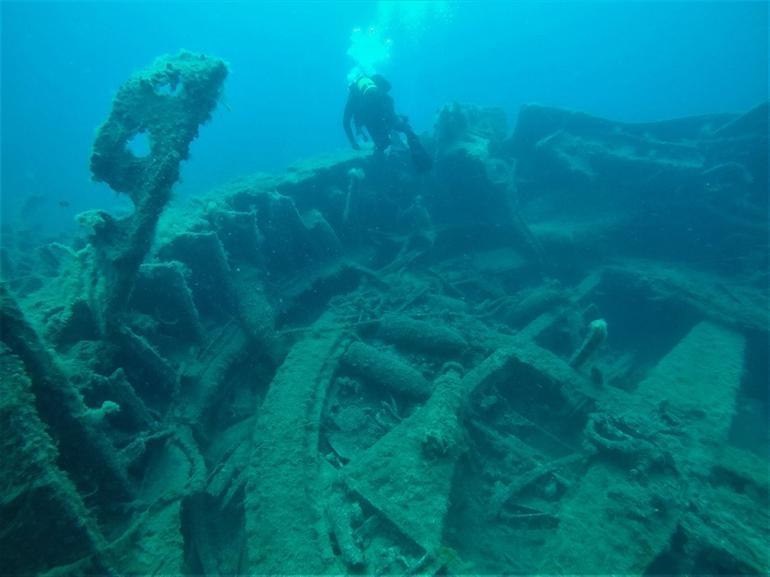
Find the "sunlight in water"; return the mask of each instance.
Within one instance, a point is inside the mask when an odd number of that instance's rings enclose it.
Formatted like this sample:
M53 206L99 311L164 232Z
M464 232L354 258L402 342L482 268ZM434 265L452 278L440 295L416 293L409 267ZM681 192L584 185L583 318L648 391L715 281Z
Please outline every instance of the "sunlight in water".
M347 54L354 60L355 68L350 72L348 80L352 82L359 73L372 74L388 61L390 57L391 40L382 36L378 28L372 26L367 28L355 28L351 35L351 42Z
M456 6L456 2L414 0L416 1L397 1L379 2L376 24L365 28L357 28L352 31L350 46L347 53L354 62L354 68L348 73L348 82L353 82L360 74L372 74L380 71L390 61L392 42L390 35L398 34L410 43L419 41L432 26L445 23L452 19Z
M378 6L378 27L392 34L396 31L404 31L410 40L418 40L429 28L435 24L449 21L453 16L456 6L456 2L442 1L412 0L403 1L396 1L380 2Z

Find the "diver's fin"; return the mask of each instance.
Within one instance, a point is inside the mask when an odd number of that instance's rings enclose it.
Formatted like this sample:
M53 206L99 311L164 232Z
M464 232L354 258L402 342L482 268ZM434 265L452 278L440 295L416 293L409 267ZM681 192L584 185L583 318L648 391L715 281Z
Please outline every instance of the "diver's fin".
M411 130L406 132L407 141L415 169L418 173L427 172L432 168L433 161L427 150L422 145L415 133Z

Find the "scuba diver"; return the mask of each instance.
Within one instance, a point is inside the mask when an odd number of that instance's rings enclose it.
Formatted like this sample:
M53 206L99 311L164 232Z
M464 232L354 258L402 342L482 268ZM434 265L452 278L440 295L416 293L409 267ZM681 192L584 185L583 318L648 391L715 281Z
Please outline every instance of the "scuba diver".
M351 120L355 125L357 133L367 140L366 134L362 131L364 127L375 146L375 152L383 153L391 143L391 130L405 134L415 168L419 172L428 171L432 165L432 160L409 124L407 117L395 114L393 98L389 94L391 85L381 74L375 74L370 76L362 75L350 84L348 97L343 116L343 126L348 139L355 150L361 150L351 126Z

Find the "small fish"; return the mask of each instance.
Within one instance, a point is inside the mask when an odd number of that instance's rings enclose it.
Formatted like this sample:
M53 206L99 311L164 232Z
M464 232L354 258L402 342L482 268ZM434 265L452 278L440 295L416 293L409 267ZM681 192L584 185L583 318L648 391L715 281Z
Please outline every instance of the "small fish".
M66 200L60 200L58 203L60 207L65 208L70 207L70 202Z

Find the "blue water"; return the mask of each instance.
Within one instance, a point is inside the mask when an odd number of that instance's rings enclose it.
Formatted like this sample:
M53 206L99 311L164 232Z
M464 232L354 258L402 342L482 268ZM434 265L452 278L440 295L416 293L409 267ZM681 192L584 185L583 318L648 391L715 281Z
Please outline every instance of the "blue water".
M132 72L145 66L158 55L183 48L219 56L231 64L225 100L193 146L191 159L183 166L183 182L176 188L179 197L198 193L233 178L258 171L276 171L300 159L346 147L340 117L346 94L346 75L355 63L348 54L352 39L368 38L388 59L373 64L391 80L398 110L408 114L417 130L431 130L437 108L451 101L500 106L508 112L511 129L519 106L533 102L575 109L623 121L652 120L707 113L744 111L768 98L768 6L766 2L394 2L298 2L2 2L2 224L16 228L37 225L53 232L72 226L74 214L85 209L128 207L104 186L91 183L88 164L93 133L110 111L112 95Z

